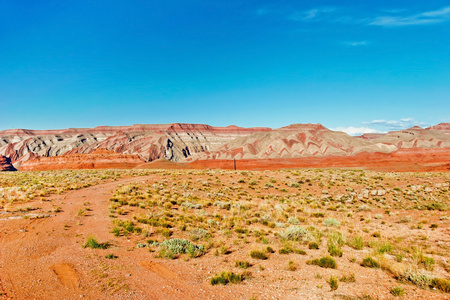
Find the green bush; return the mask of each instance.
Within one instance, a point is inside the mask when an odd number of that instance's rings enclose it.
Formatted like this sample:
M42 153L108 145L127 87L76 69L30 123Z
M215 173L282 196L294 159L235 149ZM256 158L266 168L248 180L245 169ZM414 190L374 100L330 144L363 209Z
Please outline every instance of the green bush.
M319 244L315 242L311 242L308 244L308 248L311 249L319 249Z
M246 261L236 261L235 266L243 269L246 269L252 266L251 263L250 263Z
M218 275L216 274L210 281L211 285L215 285L219 284L226 285L229 283L239 283L243 280L243 276L242 275L230 272L222 272L222 273Z
M380 265L377 261L370 257L368 257L362 260L361 266L366 267L375 268L379 268L380 266Z
M339 227L340 226L340 222L333 218L329 218L324 221L324 225L327 226Z
M280 237L287 240L295 241L306 240L310 240L312 239L312 235L307 230L302 227L298 226L290 226L281 233L280 232Z
M343 253L343 252L339 247L334 244L329 244L328 247L328 251L331 256L340 257L342 257Z
M397 287L392 287L390 291L391 294L397 297L398 296L402 296L406 293L405 292L404 288L403 288L399 286Z
M331 276L328 282L330 285L331 290L333 291L337 289L338 287L338 281L337 277L333 276Z
M259 259L263 260L267 259L267 257L265 253L261 251L260 251L255 250L250 252L250 256L255 259Z
M323 268L331 268L335 269L337 268L337 264L335 260L330 256L326 256L319 259L316 259L307 261L307 264L310 265L315 265L319 266Z
M351 238L348 244L350 246L356 250L362 250L364 246L364 242L362 237L360 236L356 236L352 238Z
M95 237L92 236L88 237L88 238L86 242L83 246L83 248L101 249L107 249L109 245L108 243L98 243L98 242Z
M176 238L174 239L166 240L161 243L156 243L158 242L153 243L153 246L160 246L162 251L163 257L168 258L173 258L174 255L178 255L187 253L192 258L200 256L205 253L205 248L202 244L196 245L192 244L191 242L185 239L180 239Z

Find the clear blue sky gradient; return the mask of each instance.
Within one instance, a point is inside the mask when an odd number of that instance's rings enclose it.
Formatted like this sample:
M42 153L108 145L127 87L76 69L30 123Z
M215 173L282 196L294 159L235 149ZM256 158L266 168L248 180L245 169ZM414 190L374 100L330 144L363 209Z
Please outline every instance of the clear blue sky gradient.
M357 128L352 131L383 131L415 125L425 126L450 121L450 2L435 0L326 1L320 0L301 1L159 0L147 1L123 0L70 1L0 0L0 130L14 128L44 129L179 122L208 124L216 126L230 125L279 127L294 123L321 123L330 128L348 130L349 125Z

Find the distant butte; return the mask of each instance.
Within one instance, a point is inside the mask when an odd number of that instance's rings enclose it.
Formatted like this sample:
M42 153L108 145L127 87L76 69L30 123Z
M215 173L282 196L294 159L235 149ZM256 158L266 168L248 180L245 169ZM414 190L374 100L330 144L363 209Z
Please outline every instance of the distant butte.
M408 157L409 164L424 164L429 156L434 158L428 163L436 165L448 164L448 153L450 153L450 123L443 123L423 129L417 126L403 130L389 132L385 134L367 134L357 137L341 132L330 130L320 124L294 124L277 129L264 127L246 128L233 125L225 127L216 127L204 124L172 123L174 124L137 124L130 126L100 126L93 128L73 128L57 130L43 130L13 129L0 131L0 170L10 170L14 168L22 170L76 169L81 168L125 168L166 166L201 167L229 167L229 161L236 160L243 164L257 168L266 164L268 168L334 166L329 162L336 161L336 167L351 166L364 166L363 156L367 162L382 154L393 154L382 156L386 164L391 160L399 160L399 157ZM416 152L407 152L409 148Z

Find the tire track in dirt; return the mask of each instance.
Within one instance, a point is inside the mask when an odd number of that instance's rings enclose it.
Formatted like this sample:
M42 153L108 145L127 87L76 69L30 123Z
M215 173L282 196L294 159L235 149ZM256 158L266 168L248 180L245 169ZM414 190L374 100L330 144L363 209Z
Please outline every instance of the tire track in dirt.
M153 257L149 252L130 250L136 248L122 237L113 237L110 232L112 224L108 209L109 199L118 185L149 180L151 182L159 179L157 175L127 178L65 193L64 195L54 195L45 200L53 205L61 207L62 211L49 218L35 220L29 219L19 219L4 221L5 226L8 226L8 232L0 237L0 276L7 299L77 299L81 297L87 299L193 299L233 299L242 298L229 295L217 295L217 290L203 280L198 280L199 272L182 262L159 260L155 262ZM112 241L113 247L107 250L90 249L81 247L90 235L95 236L99 242ZM115 260L105 259L105 255L112 252L120 257ZM87 207L91 209L83 216L79 216L78 211Z

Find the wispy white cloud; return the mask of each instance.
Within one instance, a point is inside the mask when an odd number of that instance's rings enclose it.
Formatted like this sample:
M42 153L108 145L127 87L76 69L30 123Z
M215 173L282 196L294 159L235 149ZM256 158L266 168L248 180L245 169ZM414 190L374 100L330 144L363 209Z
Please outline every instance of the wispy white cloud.
M361 135L367 133L378 133L379 131L373 128L365 127L357 127L350 126L346 127L340 127L334 128L331 130L337 131L341 131L353 136Z
M427 124L408 117L397 120L383 120L385 119L374 120L366 122L362 122L362 126L347 126L332 128L332 130L337 131L341 131L353 136L358 136L367 133L386 133L390 131L394 131L406 129L415 126L425 127L428 126Z
M289 16L289 19L295 21L312 22L316 22L321 20L327 17L327 15L337 10L337 8L335 7L318 7L320 8L316 8L308 10L297 12L294 13Z
M415 14L411 14L410 10L404 9L389 9L380 11L381 15L377 16L356 16L347 9L340 7L318 7L300 11L295 11L294 13L285 7L283 8L277 7L263 7L257 10L257 15L277 14L281 16L283 15L290 20L300 22L323 22L349 24L355 24L388 27L395 27L432 24L445 22L450 20L450 6L443 7L439 9L420 12Z
M375 127L380 128L382 129L378 129L382 131L399 130L406 129L415 126L419 126L423 127L427 125L428 124L418 121L417 121L412 118L403 118L399 120L385 120L383 119L379 120L375 120L368 122L364 122L362 123L366 125L377 126Z
M356 47L366 46L370 43L367 41L355 41L351 42L345 42L344 44L349 46Z
M369 25L388 27L394 27L416 25L422 25L440 23L450 20L450 5L437 10L424 12L412 15L394 15L380 16L375 18L369 22Z

